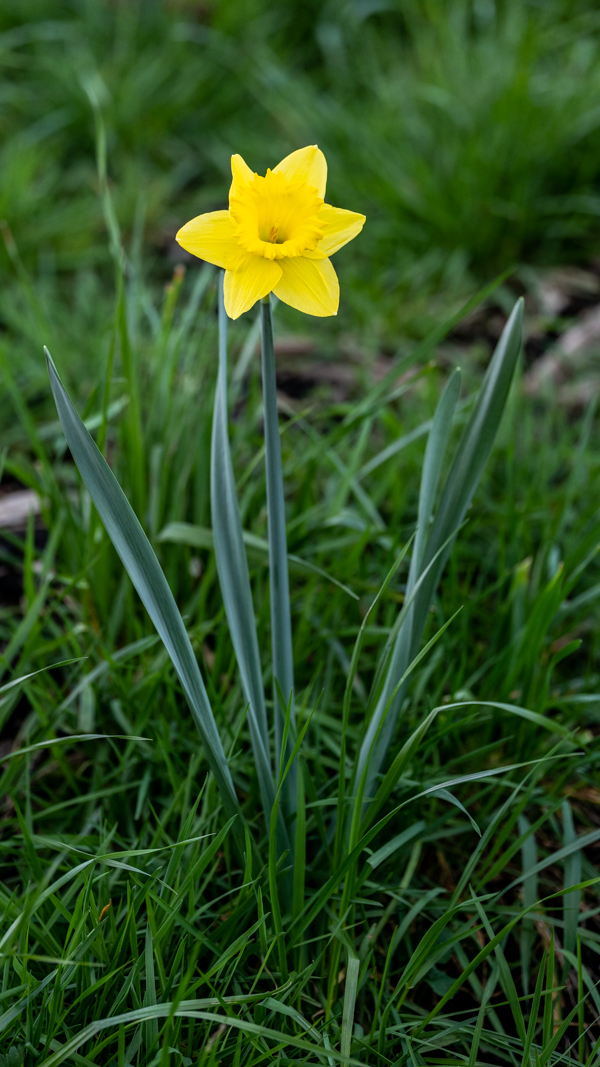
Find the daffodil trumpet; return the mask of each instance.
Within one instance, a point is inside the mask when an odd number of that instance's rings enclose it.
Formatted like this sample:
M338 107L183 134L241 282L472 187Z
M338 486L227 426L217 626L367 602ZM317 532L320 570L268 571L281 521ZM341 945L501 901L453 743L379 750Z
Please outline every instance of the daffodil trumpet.
M225 270L224 301L228 316L235 319L272 292L282 301L302 312L319 317L337 315L339 303L339 282L329 257L359 234L365 221L365 215L334 207L324 202L328 166L322 151L316 146L309 146L291 153L263 177L252 172L239 154L231 156L232 180L229 195L229 208L200 215L184 225L175 236L179 244L190 253Z

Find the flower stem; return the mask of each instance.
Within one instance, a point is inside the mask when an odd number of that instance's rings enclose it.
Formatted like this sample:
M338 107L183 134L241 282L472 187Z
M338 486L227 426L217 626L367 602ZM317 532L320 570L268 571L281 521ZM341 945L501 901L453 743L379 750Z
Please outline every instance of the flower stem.
M281 764L284 717L289 714L289 733L293 742L295 730L293 662L284 494L276 390L276 374L270 297L265 297L261 304L263 394L270 580L270 594L274 695L274 713L277 780L280 773ZM296 768L292 767L282 788L283 808L288 817L296 809ZM292 748L288 740L284 764Z
M263 675L245 547L229 439L227 385L227 319L223 296L223 274L219 280L218 324L219 328L219 369L215 394L211 442L210 484L211 512L215 558L223 601L247 709L247 717L257 776L267 826L269 830L276 791L271 761L268 722L264 696ZM291 848L281 814L277 822L277 836L278 855Z

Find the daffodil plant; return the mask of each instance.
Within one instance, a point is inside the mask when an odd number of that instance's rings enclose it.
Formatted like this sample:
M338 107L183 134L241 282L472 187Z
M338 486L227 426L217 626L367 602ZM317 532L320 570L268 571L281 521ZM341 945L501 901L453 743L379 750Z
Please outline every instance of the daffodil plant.
M177 233L177 241L189 252L225 270L222 297L227 315L234 320L262 299L262 359L273 663L276 761L280 772L283 723L287 712L292 737L295 731L293 659L283 482L277 409L276 381L270 293L301 312L321 317L338 314L339 282L329 257L361 232L366 216L324 203L327 174L325 155L316 145L294 151L263 177L252 172L240 155L232 155L232 181L229 194L229 209L207 213L191 220ZM296 769L293 765L283 787L283 811L288 818L296 809ZM217 548L217 563L223 591L231 585L229 572L231 556ZM240 626L235 598L224 596L234 642ZM217 404L226 390L226 371L222 352ZM213 484L213 528L219 524L219 506ZM245 685L251 715L259 697ZM236 650L238 660L244 657L245 649L238 640ZM229 523L236 520L230 508ZM216 409L215 420L224 416ZM227 477L223 470L217 477Z
M214 549L226 613L247 707L249 732L269 837L268 878L274 928L278 936L282 976L288 974L282 934L285 911L291 913L294 944L302 938L316 911L304 907L306 824L302 773L296 762L307 723L296 734L288 564L270 294L304 313L322 317L338 313L339 284L329 257L361 231L365 216L330 206L324 202L327 168L323 153L314 145L290 154L263 177L253 174L239 155L233 155L229 208L199 216L179 230L178 242L196 256L222 268L219 309L219 366L213 418L211 458L211 503ZM333 874L319 892L320 909L345 881L339 914L347 915L357 887L356 861L399 808L378 817L392 796L414 750L440 709L436 707L395 755L392 744L396 724L402 713L411 672L449 623L421 648L436 588L491 449L507 399L520 347L523 304L519 301L506 324L451 463L446 457L461 382L458 370L451 376L433 418L424 460L415 541L405 546L369 610L373 609L405 552L412 551L405 601L383 651L366 708L363 735L350 767L345 750L353 680L361 652L366 615L352 657L344 700L336 831L332 842ZM106 529L165 646L182 685L237 844L251 872L253 840L243 814L214 715L186 628L150 542L109 466L76 411L47 352L52 389L69 448ZM263 391L269 549L276 775L273 774L263 672L228 435L226 318L237 318L260 300L261 304ZM386 404L384 392L392 377L376 386L368 401L373 410ZM278 881L281 876L284 908L280 911ZM393 753L389 768L381 775L390 747ZM338 975L337 956L332 963L331 976Z

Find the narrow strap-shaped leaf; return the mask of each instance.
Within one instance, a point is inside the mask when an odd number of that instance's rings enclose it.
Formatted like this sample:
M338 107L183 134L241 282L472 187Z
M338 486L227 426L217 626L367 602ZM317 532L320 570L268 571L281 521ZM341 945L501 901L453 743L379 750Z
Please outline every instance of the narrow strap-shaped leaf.
M311 1037L318 1042L322 1041L322 1035L294 1008L272 997L267 997L263 1003L264 1007L270 1010L284 1015L292 1019L301 1027L310 1034Z
M350 1056L354 1022L354 1016L360 966L360 960L357 955L349 950L346 975L341 1033L340 1049L342 1056L349 1058Z
M199 668L186 629L158 560L134 512L118 482L83 424L60 379L50 355L46 349L47 363L54 400L70 451L110 538L124 565L170 656L183 688L228 816L241 815L225 754ZM234 830L242 850L245 846L241 818L234 823Z
M520 815L518 821L519 835L525 838L521 846L521 860L524 877L522 898L524 907L530 907L536 902L538 894L538 882L536 874L529 873L537 864L537 852L535 836L528 820L524 815ZM520 932L521 968L522 983L526 996L529 992L530 962L535 933L532 916L528 916L523 919Z
M328 1035L324 1032L322 1045L314 1043L293 1033L276 1030L235 1015L204 1011L189 1007L192 1000L157 1005L147 1008L141 1008L90 1023L61 1045L57 1042L57 1050L44 1061L47 1067L58 1067L71 1057L78 1048L94 1038L96 1034L108 1029L116 1030L123 1024L129 1026L137 1021L145 1021L152 1017L159 1019L167 1017L197 1019L211 1024L211 1029L220 1026L232 1028L252 1038L271 1041L281 1049L295 1048L309 1055L302 1056L302 1062L315 1062L316 1058L327 1060L330 1065L337 1061L355 1067L363 1067L364 1061L353 1058L346 1059L330 1045ZM219 1000L219 1004L227 1003L221 998L213 998Z
M416 583L423 574L422 562L430 530L430 525L438 486L460 390L461 376L458 367L450 376L436 409L428 438L422 472L419 500L417 527L407 583L407 598L413 593ZM360 751L357 767L358 781L369 758L370 748L374 742L374 754L379 750L375 739L397 680L403 676L410 661L413 644L413 628L414 607L411 607L398 633L388 666L386 678L363 744ZM409 679L395 697L387 713L395 719ZM372 784L372 776L368 775L366 795L369 795Z
M156 997L156 993L154 959L154 948L151 928L149 922L146 929L145 950L144 956L145 960L146 994L144 1000L144 1006L155 1006L157 1002ZM146 1042L148 1048L153 1048L158 1039L158 1021L154 1018L147 1021L144 1025L146 1033Z
M304 905L305 893L306 851L306 812L303 763L299 762L297 769L297 798L294 865L293 878L293 894L292 915L294 919L299 915Z
M524 1045L526 1038L525 1021L511 970L504 954L502 943L501 941L496 944L494 951L499 969L500 983L512 1012L516 1030L520 1040ZM471 896L490 942L494 937L494 931L485 911L481 900L476 899L476 895L471 887Z
M158 534L156 539L160 542L182 543L196 547L214 550L214 536L211 528L184 522L169 522ZM288 553L288 563L290 571L295 571L301 573L308 571L321 577L342 590L354 600L359 600L358 595L350 588L322 568L309 561L294 554ZM248 531L242 530L242 538L249 557L260 560L264 557L268 560L269 550L268 541Z
M507 400L521 344L523 311L522 298L516 304L499 341L479 391L472 414L459 442L434 520L414 580L429 567L429 571L419 590L410 615L398 633L383 688L359 752L357 770L358 778L368 761L369 768L365 795L369 795L389 747L406 686L400 688L385 715L390 696L409 663L418 652L436 588L452 548L453 532L460 528L492 448ZM422 488L430 496L429 481Z
M434 556L451 531L459 526L463 520L490 454L507 400L521 346L523 315L523 300L519 298L506 324L482 383L473 411L459 443L444 489L423 560L424 565ZM442 555L429 580L433 591L436 586L450 551L448 547L446 558ZM421 612L426 616L430 604Z
M268 829L275 795L275 788L270 760L268 726L263 687L261 665L251 589L228 434L227 387L227 318L223 301L223 278L219 282L219 367L214 406L211 451L211 504L214 551L225 610L248 710L248 720L261 797ZM289 844L281 817L278 826L279 855Z
M271 306L268 296L261 302L263 398L269 552L271 621L274 688L276 758L278 773L283 729L283 723L287 702L291 699L290 722L293 733L295 729L293 661L285 512L280 441L277 406L276 377ZM296 768L293 767L284 786L282 797L284 811L288 814L296 810ZM282 706L279 698L278 687L286 703Z
M413 593L416 582L423 573L422 562L430 530L430 524L440 477L459 394L461 379L461 374L458 368L450 376L436 409L427 443L422 472L419 499L417 526L407 584L407 598ZM414 607L412 606L399 630L388 668L386 679L365 739L365 743L361 748L357 770L358 780L369 756L368 740L372 744L398 679L404 675L411 657ZM409 679L393 701L389 714L395 717ZM368 795L373 780L369 777L366 796Z
M590 846L600 840L600 829L596 829L583 835L575 836L569 843L535 863L529 870L513 880L506 889L511 890L523 882L544 870L549 866L556 864L560 862ZM565 895L574 891L571 886L564 885L562 891Z
M432 516L440 477L459 394L461 381L461 370L456 368L449 378L437 407L428 438L422 472L419 500L417 526L408 584L410 593L419 572L428 538L430 521Z
M577 938L577 931L581 894L579 890L565 894L563 906L564 928L563 948L570 953L575 953ZM581 852L577 850L568 855L564 864L564 884L566 890L581 882L582 874L582 867ZM566 846L572 846L577 840L571 807L566 799L562 804L563 824L563 838Z

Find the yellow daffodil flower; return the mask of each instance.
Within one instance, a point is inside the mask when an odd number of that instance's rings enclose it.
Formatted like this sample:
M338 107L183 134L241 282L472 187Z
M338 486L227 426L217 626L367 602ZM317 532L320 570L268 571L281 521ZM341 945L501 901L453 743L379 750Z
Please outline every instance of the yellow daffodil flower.
M256 301L273 292L282 301L303 312L316 316L336 315L339 303L339 282L329 257L361 232L366 217L361 214L333 207L324 202L327 168L325 157L317 146L309 146L291 153L263 177L253 173L239 154L232 156L232 182L229 195L229 210L213 211L194 218L179 230L176 239L183 248L202 259L225 269L224 297L227 314L234 319L252 307Z

